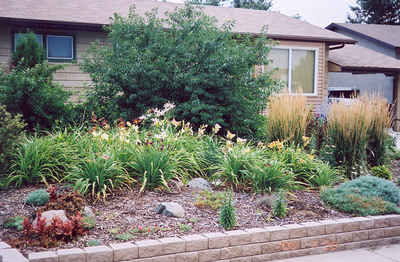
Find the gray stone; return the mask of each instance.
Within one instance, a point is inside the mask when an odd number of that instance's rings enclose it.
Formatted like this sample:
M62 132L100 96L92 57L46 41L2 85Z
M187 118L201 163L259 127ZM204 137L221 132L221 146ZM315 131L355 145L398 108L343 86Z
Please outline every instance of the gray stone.
M68 222L69 220L66 216L66 214L64 210L48 210L50 211L46 211L41 214L41 217L46 219L46 225L49 226L52 222L53 218L59 217L63 222ZM36 227L37 222L37 218L36 217L33 223L33 227Z
M177 203L173 202L162 202L164 203L161 203L156 207L155 212L158 214L162 214L166 216L173 217L184 217L185 212L183 207Z
M83 215L89 218L96 219L96 216L91 207L87 206L84 207Z
M194 190L198 190L202 191L206 190L209 191L213 191L211 186L208 181L202 178L195 178L191 180L190 180L187 185L188 188Z
M276 195L272 194L268 194L260 197L255 201L256 205L260 207L264 207L271 208L274 204L277 198Z

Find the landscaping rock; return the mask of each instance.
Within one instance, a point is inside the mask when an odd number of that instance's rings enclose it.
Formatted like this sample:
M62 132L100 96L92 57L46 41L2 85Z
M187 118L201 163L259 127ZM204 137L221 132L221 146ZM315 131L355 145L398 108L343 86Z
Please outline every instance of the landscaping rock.
M198 190L205 191L203 190L211 191L209 192L213 191L211 187L211 186L208 181L202 178L195 178L191 180L190 180L187 185L188 188Z
M256 201L255 200L256 206L261 207L272 208L273 205L276 200L277 196L273 194L270 194L259 197Z
M94 213L92 208L88 206L85 206L84 208L83 215L86 217L93 219L97 218L96 217L95 213Z
M162 214L166 216L173 217L184 217L185 212L183 207L177 203L173 202L164 202L160 204L159 204L155 210L157 214Z
M42 218L45 218L46 220L46 224L48 227L51 223L53 219L53 218L58 217L64 222L68 222L69 220L66 216L66 214L64 210L50 210L42 213ZM37 218L36 217L33 223L33 227L36 227L37 222Z

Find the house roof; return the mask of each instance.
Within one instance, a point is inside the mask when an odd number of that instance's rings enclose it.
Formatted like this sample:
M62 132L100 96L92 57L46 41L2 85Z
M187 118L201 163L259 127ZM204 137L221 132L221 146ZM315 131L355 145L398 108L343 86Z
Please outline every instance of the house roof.
M136 5L136 12L141 15L154 8L158 8L160 14L164 14L167 11L172 11L177 7L182 6L182 4L171 3L149 0L40 0L40 4L37 0L2 0L0 7L0 21L21 21L47 23L76 24L89 26L109 24L109 19L115 13L125 16L128 14L130 5ZM354 40L348 37L313 25L301 20L292 18L276 12L235 8L229 8L210 6L205 6L204 11L209 15L215 17L220 25L230 20L236 21L233 31L239 33L249 33L256 34L260 33L264 25L268 25L268 33L269 37L277 39L328 42L333 44L344 43L355 43Z
M332 23L326 28L333 30L338 29L342 29L360 34L360 35L365 36L384 43L393 47L400 47L400 25L391 25L369 24L356 24L336 23Z
M329 61L340 66L343 71L358 71L381 72L400 72L400 61L394 58L361 46L357 45L346 45L344 48L332 50L329 53Z

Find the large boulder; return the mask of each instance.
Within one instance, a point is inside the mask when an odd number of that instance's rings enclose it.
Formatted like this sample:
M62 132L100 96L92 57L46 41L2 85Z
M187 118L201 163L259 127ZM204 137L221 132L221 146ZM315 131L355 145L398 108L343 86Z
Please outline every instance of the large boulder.
M46 225L49 226L54 218L59 217L64 223L69 221L69 220L66 215L65 210L48 210L50 211L46 211L41 214L41 217L46 219ZM37 223L37 218L35 218L35 220L33 222L33 227L36 227Z
M173 217L177 217L179 218L184 217L185 211L183 207L179 204L174 202L163 202L158 205L155 210L157 214L162 214L166 216Z
M211 186L208 181L202 178L194 178L187 183L187 187L190 189L195 190L204 191L206 190L211 192L213 191Z

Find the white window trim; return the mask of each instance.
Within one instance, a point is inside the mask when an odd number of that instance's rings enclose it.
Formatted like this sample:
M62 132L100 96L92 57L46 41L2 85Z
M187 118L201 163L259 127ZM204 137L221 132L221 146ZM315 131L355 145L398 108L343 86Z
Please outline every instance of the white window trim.
M64 60L73 60L74 58L74 38L73 36L59 35L46 35L46 39L47 59ZM71 57L68 58L64 57L63 58L59 57L50 57L49 54L49 49L48 38L49 36L52 37L64 38L68 38L72 40Z
M292 94L291 86L292 82L292 51L295 50L301 50L314 51L315 53L314 74L314 92L312 93L303 93L303 95L308 96L318 96L318 70L319 52L319 48L315 47L294 46L280 45L279 46L275 46L271 48L274 49L280 49L287 50L289 51L288 62L289 67L288 78L288 92ZM264 65L262 65L262 71L264 74Z

